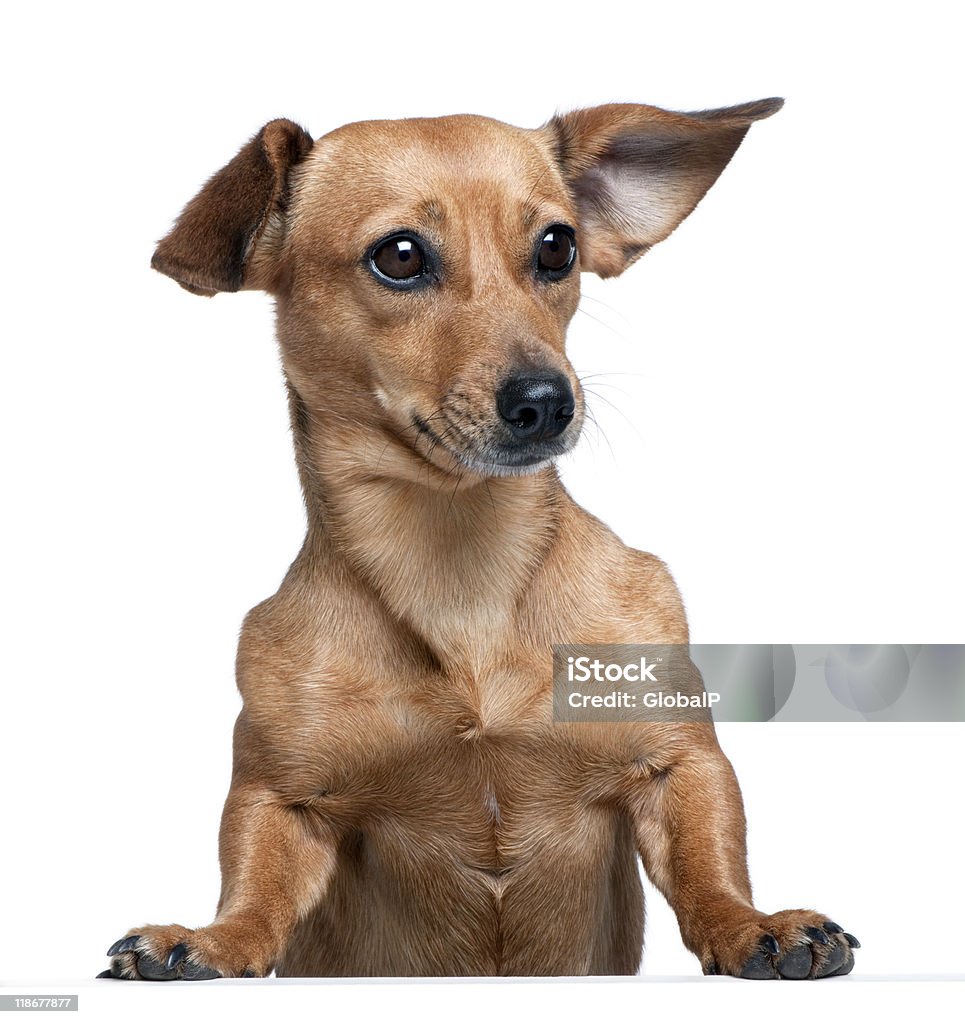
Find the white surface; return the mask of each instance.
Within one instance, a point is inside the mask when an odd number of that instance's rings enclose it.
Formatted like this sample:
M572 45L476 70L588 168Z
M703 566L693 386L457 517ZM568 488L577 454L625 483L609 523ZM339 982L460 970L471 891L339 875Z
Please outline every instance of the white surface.
M172 1018L194 1022L229 1015L231 1019L249 1020L311 1018L329 1020L389 1020L401 1022L448 1022L456 1015L465 1020L584 1022L591 1020L612 1020L630 1014L653 1019L686 1020L747 1020L749 1015L776 1012L782 1021L812 1023L816 1019L845 1020L887 1008L881 1020L959 1021L963 988L961 978L903 977L898 983L880 979L835 979L821 984L751 983L721 978L632 980L592 979L545 981L332 982L294 983L225 981L178 985L92 982L62 990L78 996L79 1013L99 1022L137 1022L168 1024Z
M281 2L270 5L27 5L7 14L3 57L5 238L0 421L4 442L3 570L3 699L0 978L36 985L97 973L109 942L142 921L206 922L217 898L216 830L229 775L235 635L245 610L273 591L301 540L302 520L268 300L256 293L199 300L147 269L153 244L201 182L271 116L292 116L317 135L351 119L471 111L534 127L559 108L630 99L686 110L784 94L786 109L753 129L731 165L688 223L618 281L584 280L586 298L571 331L571 355L581 373L611 373L594 406L607 440L590 436L563 468L574 495L628 540L667 559L687 600L695 640L706 642L962 642L963 598L959 129L962 95L953 5L716 4L372 5L336 10ZM762 908L815 904L862 938L859 973L960 972L962 725L729 725L720 732L745 790L755 891ZM404 1018L474 999L496 1011L539 1005L567 1020L590 1008L661 1005L657 987L334 987L312 997L329 1012L363 1005ZM760 986L704 982L684 990L687 1007L780 1005L790 1013L852 1007L872 997L921 1014L921 986ZM220 1006L230 986L98 988L84 996L104 1021L143 1007ZM664 976L697 970L660 898L649 901L647 972ZM256 987L249 1007L278 1007L280 988Z

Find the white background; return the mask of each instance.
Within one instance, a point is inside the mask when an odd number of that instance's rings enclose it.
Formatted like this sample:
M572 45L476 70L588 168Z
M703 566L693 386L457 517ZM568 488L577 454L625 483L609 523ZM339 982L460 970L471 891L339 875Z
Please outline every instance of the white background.
M965 556L962 534L960 36L949 4L744 3L442 4L398 1L335 9L322 4L25 5L6 17L2 57L4 213L2 343L3 530L1 979L8 991L77 986L107 965L103 950L130 926L148 921L205 924L217 898L216 830L229 776L235 636L245 610L275 590L304 530L268 299L256 293L196 299L147 267L154 244L199 185L269 118L288 115L318 135L353 119L472 112L535 127L560 108L633 100L686 110L784 94L785 111L757 126L693 217L620 280L584 279L585 297L571 329L571 357L580 373L603 373L593 405L605 438L592 431L562 469L573 494L631 544L659 553L678 578L697 642L963 642ZM674 991L675 1006L835 1011L859 998L908 1002L899 986L855 988L859 976L961 972L963 725L730 725L719 730L744 788L755 891L761 909L816 905L863 940L855 976L820 989L709 981ZM661 1005L668 987L564 986L472 989L476 1008L541 1005L560 1017ZM331 986L312 1005L448 1015L470 990ZM171 997L164 986L97 985L82 996L107 1020L123 1014L214 1006L211 983ZM650 898L645 974L697 975L661 898ZM258 988L259 1013L282 1004ZM238 986L213 985L228 1003Z

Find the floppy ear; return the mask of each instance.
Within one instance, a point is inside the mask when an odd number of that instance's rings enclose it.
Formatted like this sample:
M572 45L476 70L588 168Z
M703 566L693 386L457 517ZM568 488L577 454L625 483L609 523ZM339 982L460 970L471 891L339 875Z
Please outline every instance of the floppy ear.
M728 163L753 121L768 117L782 107L783 99L767 99L732 107L684 114L636 104L611 104L555 116L545 128L551 132L563 174L578 209L581 267L604 277L619 274L650 247L665 238L691 212Z
M273 214L284 211L288 196L288 175L291 168L310 151L313 141L306 131L288 119L277 119L268 123L244 146L233 160L213 176L187 205L170 232L158 245L152 259L153 268L173 278L189 292L210 296L219 291L236 291L244 287L250 256Z

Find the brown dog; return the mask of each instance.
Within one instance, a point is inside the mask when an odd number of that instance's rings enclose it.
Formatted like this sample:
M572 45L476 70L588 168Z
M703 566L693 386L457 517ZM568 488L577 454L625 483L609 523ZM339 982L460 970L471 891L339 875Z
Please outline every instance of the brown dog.
M152 265L197 295L259 287L274 296L298 462L308 515L308 537L277 594L247 615L240 644L237 681L245 703L235 729L234 770L219 837L224 882L215 922L205 927L143 926L112 946L110 977L155 979L278 976L567 975L635 973L642 949L643 901L637 858L676 911L684 941L708 972L748 977L820 977L850 972L856 941L823 915L803 909L764 914L751 905L741 794L709 724L561 724L552 715L552 645L559 643L687 643L687 626L678 590L659 559L624 547L606 527L575 505L561 485L552 461L576 443L585 413L580 385L564 354L564 333L578 303L580 270L617 275L689 214L732 156L752 122L779 110L779 100L683 115L640 105L611 105L569 113L532 132L475 116L350 124L316 141L289 120L272 121L205 185L158 248Z

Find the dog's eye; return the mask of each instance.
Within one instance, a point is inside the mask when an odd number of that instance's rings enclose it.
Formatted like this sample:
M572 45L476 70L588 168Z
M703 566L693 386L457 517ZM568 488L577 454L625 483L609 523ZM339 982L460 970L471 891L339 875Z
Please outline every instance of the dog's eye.
M565 225L553 225L544 233L537 252L536 262L538 274L547 279L556 280L564 276L572 267L576 254L576 244L573 230Z
M392 281L406 283L422 276L425 270L425 257L422 249L416 240L406 235L397 235L378 244L373 250L370 257L370 264L377 274Z

